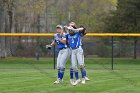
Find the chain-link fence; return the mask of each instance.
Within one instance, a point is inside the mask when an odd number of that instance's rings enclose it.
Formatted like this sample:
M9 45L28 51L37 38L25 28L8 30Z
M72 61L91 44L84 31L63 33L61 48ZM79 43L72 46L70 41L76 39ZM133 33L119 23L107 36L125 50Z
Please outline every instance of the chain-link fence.
M82 46L84 50L85 60L85 64L87 64L87 68L94 69L112 69L112 67L115 69L139 69L140 66L136 64L140 64L140 37L96 37L92 37L84 36L86 37L82 37ZM53 61L56 61L57 54L59 51L57 47L58 46L56 46L50 50L46 49L46 45L51 43L53 39L53 37L0 37L0 57L2 58L10 56L18 58L24 57L28 58L32 58L36 60L41 60L45 58L46 58L45 62L47 63L47 58L50 58L53 65ZM68 62L67 65L68 68L70 66L70 62ZM51 68L55 67L52 65L51 65L52 66ZM113 63L115 65L112 65L112 61ZM55 58L54 60L54 56L55 54ZM113 38L113 43L112 41Z
M87 58L85 62L91 60L91 65L89 65L90 68L97 69L118 69L116 70L123 69L135 69L135 70L140 68L140 38L138 37L83 37L83 47L85 55L85 58Z

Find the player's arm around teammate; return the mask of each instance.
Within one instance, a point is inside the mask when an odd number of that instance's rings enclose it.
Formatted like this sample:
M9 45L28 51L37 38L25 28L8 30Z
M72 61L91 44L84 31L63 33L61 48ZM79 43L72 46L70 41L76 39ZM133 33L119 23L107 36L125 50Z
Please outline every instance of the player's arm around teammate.
M76 32L80 31L81 32L80 36L82 37L86 35L87 33L87 32L86 28L82 25L80 25L80 28L77 28L75 23L73 22L68 23L71 25L69 26L72 26L75 30L74 31ZM85 72L85 80L88 80L86 81L90 80L86 75L86 69ZM83 63L85 63L84 60L84 53L83 56ZM82 42L82 38L81 41L81 46L83 46ZM82 67L81 65L80 67ZM83 48L82 49L83 51ZM83 83L84 83L84 82L83 81Z
M79 66L80 64L80 68L82 76L82 84L85 84L86 74L86 72L84 62L83 50L81 46L81 38L80 38L82 33L83 33L84 28L80 28L79 32L78 29L75 33L75 30L71 29L73 30L69 30L69 34L70 32L68 39L68 40L70 44L70 46L72 50L71 60L73 65L71 66L76 66L75 65L77 62L78 61ZM75 80L77 81L74 83L78 84L79 82L79 80ZM72 68L75 69L74 67Z
M58 79L53 83L56 84L61 83L64 75L65 70L65 66L68 54L68 51L66 42L66 38L62 37L61 34L63 31L63 29L61 25L57 25L56 30L57 32L54 37L54 41L50 44L52 45L46 45L48 46L52 46L56 44L57 44L59 51L57 59L57 65L58 75Z

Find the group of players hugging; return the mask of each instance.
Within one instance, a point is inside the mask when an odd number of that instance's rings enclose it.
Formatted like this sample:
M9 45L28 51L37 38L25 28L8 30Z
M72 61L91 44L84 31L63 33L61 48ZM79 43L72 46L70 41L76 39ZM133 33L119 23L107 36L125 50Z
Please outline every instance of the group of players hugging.
M46 45L46 48L51 49L51 47L57 44L59 51L57 59L57 63L58 77L56 81L55 80L54 84L58 84L63 82L63 78L65 70L65 65L69 57L71 59L70 74L70 83L74 86L80 83L85 84L85 81L91 80L86 76L86 71L84 61L84 56L82 47L81 38L83 36L86 34L86 29L82 26L81 26L78 28L77 28L75 23L74 22L70 22L67 26L62 27L61 25L57 25L56 28L56 32L58 32L54 35L54 39L50 45ZM77 64L78 62L78 66L79 65L82 77L82 79L79 79ZM75 74L75 78L74 80L74 76Z

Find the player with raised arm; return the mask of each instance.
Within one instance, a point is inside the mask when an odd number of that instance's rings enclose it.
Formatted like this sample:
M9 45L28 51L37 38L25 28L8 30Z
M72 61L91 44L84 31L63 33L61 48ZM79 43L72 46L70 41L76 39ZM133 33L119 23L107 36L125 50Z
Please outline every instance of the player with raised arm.
M79 28L77 28L75 22L70 22L69 25L73 27L75 32L79 31L80 29L81 31L80 37L81 36L82 37L86 35L87 33L86 28L82 25L81 24ZM85 80L87 81L91 80L86 76L86 69L85 71ZM83 46L82 41L81 39L81 46ZM83 62L84 60L84 54L83 56ZM84 61L83 63L85 63ZM82 47L82 49L83 49L83 48ZM84 84L84 81L83 82Z
M73 64L71 60L70 74L70 82L73 86L75 81L74 79L74 75L73 74L75 73L76 80L79 82L82 80L79 79L78 70L79 69L73 69L72 64ZM70 46L68 42L68 38L67 35L69 34L68 27L72 25L71 24L70 22L68 26L64 26L65 34L65 35L63 33L64 38L65 36L67 41L69 48L69 54L68 58L71 57L71 53L72 53ZM76 68L77 68L77 67L76 66Z
M75 85L79 83L80 81L79 82L78 71L77 67L76 65L78 60L78 64L80 65L80 68L82 76L82 82L80 83L85 84L85 80L89 80L86 76L86 72L84 63L84 59L83 50L81 46L82 45L81 42L81 35L84 35L85 32L83 32L85 28L83 27L76 29L75 29L72 27L68 27L69 31L69 34L67 36L70 47L72 50L71 58L72 64L72 69L75 73L76 79ZM70 75L73 76L72 71L70 71ZM72 77L71 79L73 79Z
M58 79L53 83L56 84L61 83L64 75L65 70L65 66L67 59L67 58L69 51L67 47L68 47L66 43L66 38L60 35L63 33L63 29L61 25L57 25L56 28L57 33L54 35L54 39L52 43L50 45L46 45L47 48L50 49L52 49L50 48L56 44L58 45L59 53L58 52L57 63L58 77Z
M76 79L75 84L76 85L80 82L79 79L77 65L77 60L79 65L80 65L81 69L82 76L82 80L83 80L85 76L84 69L82 67L84 67L83 64L84 66L83 61L83 51L81 47L80 40L80 36L81 32L80 31L76 33L74 31L72 27L68 28L69 30L69 34L67 36L70 47L72 51L71 58L71 60L72 66L71 66L75 74Z
M71 67L70 67L70 82L72 85L74 84L75 80L74 80L74 75L73 75L75 73L75 77L76 77L77 82L80 82L81 80L79 79L79 75L78 75L78 69L73 69L72 65L71 65ZM74 29L73 30L75 29L75 32L80 30L79 29L76 29L75 23L74 22L70 22L68 26L64 26L64 29L66 33L65 33L65 35L64 34L62 36L66 37L67 40L69 39L67 38L67 34L69 34L68 27L71 27L72 26ZM68 57L69 58L71 56L71 53L72 52L71 49L69 49L69 53L70 55ZM71 60L71 64L73 64ZM83 31L83 28L82 28ZM69 44L68 45L69 46ZM81 29L81 28L80 28ZM66 36L65 36L66 35ZM77 68L77 67L76 67ZM75 71L74 71L75 70Z

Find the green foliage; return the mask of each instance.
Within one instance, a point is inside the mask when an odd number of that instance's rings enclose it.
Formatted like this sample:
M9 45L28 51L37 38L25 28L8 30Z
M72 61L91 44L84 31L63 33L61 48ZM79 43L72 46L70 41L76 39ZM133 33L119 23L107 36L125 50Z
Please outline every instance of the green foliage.
M106 22L107 25L108 23L107 27L107 31L112 32L123 32L134 33L138 33L140 29L140 9L139 4L140 6L140 0L118 0L117 10L111 13Z
M89 2L87 1L85 1L76 6L75 7L73 11L76 15L76 17L72 17L74 18L71 20L77 21L75 22L79 24L78 25L82 24L86 26L89 32L102 32L104 24L103 20L108 13L109 10L111 10L111 8L109 8L114 6L109 2L111 1L105 0L93 0ZM77 11L74 10L77 9Z
M78 26L82 24L83 25L87 28L88 32L102 32L104 28L105 23L104 25L103 19L108 15L108 14L110 10L114 10L116 6L116 1L118 0L69 0L71 1L65 0L61 0L57 2L62 5L60 6L55 6L59 14L57 17L58 17L58 20L59 18L61 23L62 21L62 19L65 23L71 21L77 22L76 23Z

